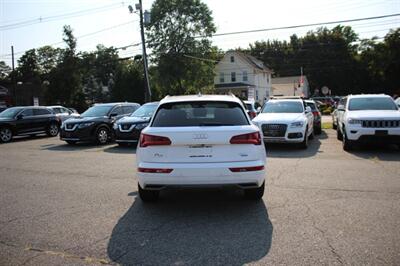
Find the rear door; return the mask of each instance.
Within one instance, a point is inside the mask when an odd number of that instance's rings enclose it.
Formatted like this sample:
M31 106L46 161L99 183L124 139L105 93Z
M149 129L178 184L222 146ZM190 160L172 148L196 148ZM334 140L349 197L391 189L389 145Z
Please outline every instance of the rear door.
M146 151L141 154L141 159L143 162L176 163L196 163L219 162L240 162L256 160L259 158L258 149L254 144L231 144L231 139L236 136L246 134L251 134L260 136L257 128L249 122L244 110L238 103L232 102L206 102L194 101L192 102L169 103L160 106L155 115L151 125L143 133L145 138L150 135L149 143L151 143L151 136L161 136L168 139L170 143L166 145L149 146L145 147Z
M37 128L37 130L43 131L47 129L49 122L49 118L52 114L48 109L42 108L34 108L33 110L34 116L33 123L35 124L35 128Z

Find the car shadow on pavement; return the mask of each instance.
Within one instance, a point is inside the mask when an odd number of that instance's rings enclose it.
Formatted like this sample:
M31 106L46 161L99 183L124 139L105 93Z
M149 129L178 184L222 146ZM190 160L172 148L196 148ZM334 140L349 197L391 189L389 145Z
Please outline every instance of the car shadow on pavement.
M157 203L143 203L137 195L133 204L129 209L119 220L112 232L107 248L108 256L112 261L122 265L241 265L259 260L268 254L271 246L273 227L268 215L267 209L263 201L254 202L244 200L240 191L221 189L191 189L187 190L163 190Z
M320 139L325 139L327 136L325 132L323 132L319 135L315 135L314 138L309 140L308 147L307 149L303 149L299 148L297 144L285 143L266 143L266 147L267 157L275 158L301 158L312 157L316 155L319 151L321 144Z
M115 145L117 146L106 147L108 148L104 149L104 152L110 153L123 154L136 154L136 146L123 146Z
M77 143L72 145L70 144L64 143L66 144L60 144L42 145L41 148L42 150L57 151L80 151L94 149L100 149L108 146L113 144L99 145L97 145L93 143L87 142L83 142L81 143Z
M359 145L356 147L351 151L348 152L353 155L364 159L368 159L380 161L399 161L400 163L400 152L399 148L395 145L386 145L371 144L367 145Z

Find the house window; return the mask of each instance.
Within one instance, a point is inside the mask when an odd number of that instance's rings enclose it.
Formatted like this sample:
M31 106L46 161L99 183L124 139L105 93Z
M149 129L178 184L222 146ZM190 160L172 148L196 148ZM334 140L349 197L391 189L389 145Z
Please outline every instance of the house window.
M230 58L230 62L234 63L235 62L234 57L235 56L231 56Z
M243 71L243 81L248 81L248 76L247 71Z
M231 72L231 82L236 82L236 73L235 72Z
M220 83L224 83L225 82L224 79L224 73L222 72L221 71L219 79Z

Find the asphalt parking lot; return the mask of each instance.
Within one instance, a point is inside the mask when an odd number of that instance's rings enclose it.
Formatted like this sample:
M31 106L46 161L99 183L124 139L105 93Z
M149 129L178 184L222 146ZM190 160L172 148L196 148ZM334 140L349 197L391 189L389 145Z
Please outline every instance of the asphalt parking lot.
M81 265L104 264L139 265L240 265L244 264L267 265L308 265L312 264L325 265L347 264L358 265L398 265L400 258L400 153L397 147L366 147L350 153L344 152L333 130L327 130L313 140L308 150L300 150L286 145L273 145L267 148L267 189L262 202L243 201L240 190L218 189L201 189L164 191L156 204L143 204L138 197L135 173L135 150L131 148L121 148L114 144L99 147L90 145L69 146L55 138L37 137L33 139L22 138L8 144L0 144L0 265Z

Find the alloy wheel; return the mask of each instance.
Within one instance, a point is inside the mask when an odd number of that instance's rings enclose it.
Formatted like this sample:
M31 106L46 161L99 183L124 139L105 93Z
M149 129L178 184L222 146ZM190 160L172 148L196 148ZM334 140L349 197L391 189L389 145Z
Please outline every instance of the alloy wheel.
M97 137L100 144L105 144L107 142L108 138L108 133L106 129L103 128L98 131L98 135Z
M59 130L57 125L55 124L51 124L49 130L49 132L51 136L55 136L57 135Z
M4 128L0 130L0 138L2 142L9 142L12 138L12 131L8 128Z

